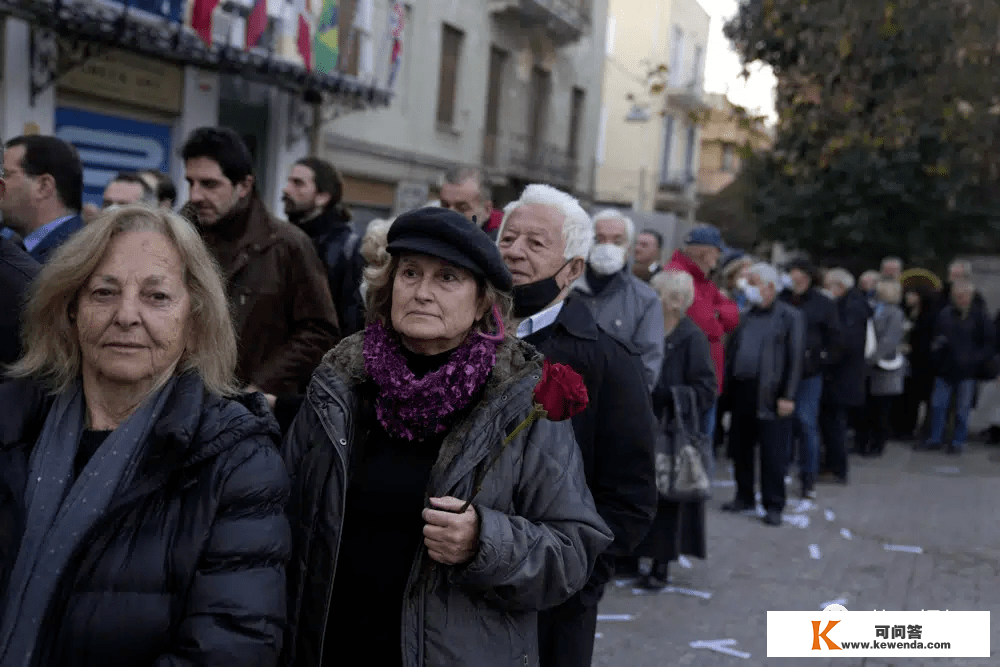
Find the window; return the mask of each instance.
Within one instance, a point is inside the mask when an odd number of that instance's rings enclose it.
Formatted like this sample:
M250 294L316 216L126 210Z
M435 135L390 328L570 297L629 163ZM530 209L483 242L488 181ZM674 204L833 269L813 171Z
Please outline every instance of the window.
M687 132L687 137L685 157L685 177L689 179L693 178L694 172L694 163L696 146L697 130L694 125L689 125Z
M699 45L694 48L694 56L693 60L690 84L695 88L700 88L701 86L703 76L702 72L704 51L702 46Z
M660 180L661 184L669 183L670 177L670 173L671 157L675 120L672 115L668 115L665 120L664 139L663 151L661 159L660 174Z
M671 46L671 58L669 66L669 73L672 86L678 87L683 85L684 36L684 30L679 26L674 26L673 33L673 38Z
M545 153L542 144L545 139L551 89L551 77L548 71L536 66L532 69L528 127L529 127L528 146L532 164L536 164L539 157Z
M494 165L496 160L497 141L499 132L499 122L503 80L509 56L507 52L491 46L490 54L489 73L484 134L483 162L488 165Z
M606 55L610 56L614 54L614 44L616 32L616 20L614 16L609 16L607 21L606 32L606 42L605 47L606 51Z
M727 143L722 146L722 152L721 169L725 172L732 172L736 170L736 160L735 149L733 145Z
M443 23L442 30L441 57L437 106L437 122L442 125L450 127L454 125L457 92L459 60L464 36L464 32Z
M572 91L571 110L569 132L567 147L567 155L572 163L576 163L578 156L579 135L583 120L583 116L585 109L585 91L580 88L574 87Z

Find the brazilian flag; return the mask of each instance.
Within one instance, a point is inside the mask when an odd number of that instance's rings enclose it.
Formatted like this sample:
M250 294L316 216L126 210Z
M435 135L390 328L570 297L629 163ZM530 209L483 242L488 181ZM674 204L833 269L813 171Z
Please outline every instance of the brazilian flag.
M313 54L315 72L326 74L335 71L337 66L339 54L339 10L337 0L323 0L321 13L315 34Z

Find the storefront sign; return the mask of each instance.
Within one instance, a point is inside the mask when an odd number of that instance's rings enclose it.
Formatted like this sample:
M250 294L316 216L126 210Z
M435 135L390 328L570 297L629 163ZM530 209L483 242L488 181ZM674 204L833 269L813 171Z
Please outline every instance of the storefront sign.
M184 0L128 0L124 2L120 0L96 0L100 4L128 11L131 15L146 15L150 18L159 19L167 19L173 22L180 22L183 16Z
M59 88L171 113L181 113L183 86L183 70L178 66L119 51L112 50L92 58L68 72L59 82Z
M167 172L169 168L171 141L171 126L163 124L156 124L100 114L69 107L56 108L55 118L56 136L74 145L78 150L84 169L84 201L100 205L106 184L120 171L157 170Z

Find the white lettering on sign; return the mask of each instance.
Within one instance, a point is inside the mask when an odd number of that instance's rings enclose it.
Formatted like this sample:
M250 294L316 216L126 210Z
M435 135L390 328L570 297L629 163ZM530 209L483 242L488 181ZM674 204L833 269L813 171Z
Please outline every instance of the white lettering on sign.
M81 161L85 165L84 174L84 186L102 188L118 171L127 170L138 171L148 169L158 170L165 157L163 145L155 139L146 137L81 127L63 126L56 132L59 138L77 146Z

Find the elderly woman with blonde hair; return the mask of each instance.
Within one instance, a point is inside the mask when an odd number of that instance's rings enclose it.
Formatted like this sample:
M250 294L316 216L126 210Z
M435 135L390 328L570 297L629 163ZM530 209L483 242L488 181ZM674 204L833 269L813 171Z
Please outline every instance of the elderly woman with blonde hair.
M173 213L131 205L100 216L61 247L37 277L25 316L25 350L0 392L0 665L102 667L175 664L269 666L277 663L285 615L285 566L290 550L289 526L283 512L290 484L277 447L277 427L259 395L237 395L234 374L238 352L221 276L196 229Z
M856 446L861 456L881 456L890 435L889 417L893 413L894 403L903 392L906 369L906 360L902 353L905 333L905 315L900 306L902 298L902 285L894 279L881 278L874 283L875 306L872 321L877 343L876 352L867 360L870 365L868 376L868 394L866 404L867 418L859 420L856 436Z
M655 275L650 283L661 299L666 334L662 369L652 395L653 406L660 423L664 425L675 419L685 419L689 423L702 424L704 415L714 400L717 383L708 339L702 331L685 313L694 301L694 283L690 274L682 271L664 271ZM704 560L707 555L704 501L678 502L660 497L656 517L646 539L636 552L636 556L651 558L653 562L649 574L644 577L643 586L650 588L661 588L669 583L669 564L683 554ZM676 415L671 390L679 387L690 387L697 399L696 414Z

